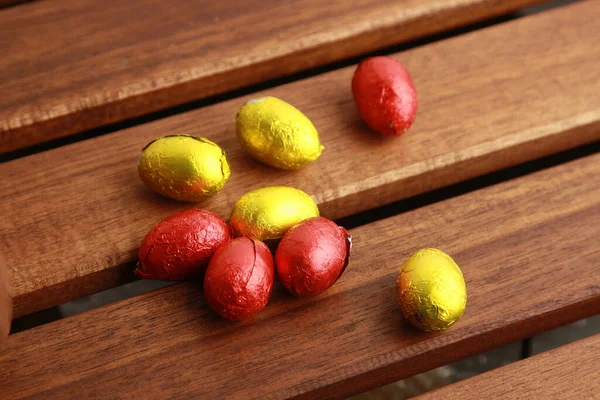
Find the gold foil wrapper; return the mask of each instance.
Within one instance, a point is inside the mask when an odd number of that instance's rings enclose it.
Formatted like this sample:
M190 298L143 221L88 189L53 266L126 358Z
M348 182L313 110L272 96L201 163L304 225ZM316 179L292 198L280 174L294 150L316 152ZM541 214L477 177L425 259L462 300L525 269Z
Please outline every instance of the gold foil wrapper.
M303 191L290 187L278 186L276 187L266 187L248 192L238 200L234 206L229 222L237 236L246 236L260 241L279 239L293 226L309 218L319 216L319 209L311 197Z
M145 184L157 193L176 200L191 202L197 202L220 191L230 176L230 169L224 151L216 144L207 139L186 135L175 135L162 137L152 142L145 147L139 160L138 167L139 176Z
M446 329L458 320L465 310L467 298L465 283L460 269L451 257L437 249L427 248L419 250L410 256L403 265L397 280L397 288L400 307L406 320L424 331L438 331Z
M289 170L297 169L317 159L324 148L320 143L318 132L310 120L299 110L284 101L274 97L264 97L257 99L250 100L241 107L236 118L236 126L237 136L242 146L254 158L264 163L277 168Z

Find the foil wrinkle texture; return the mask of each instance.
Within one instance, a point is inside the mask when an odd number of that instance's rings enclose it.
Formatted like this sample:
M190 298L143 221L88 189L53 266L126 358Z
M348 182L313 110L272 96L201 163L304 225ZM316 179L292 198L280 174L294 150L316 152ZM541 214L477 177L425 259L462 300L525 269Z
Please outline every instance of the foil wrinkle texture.
M290 229L283 238L277 249L275 257L276 271L280 281L289 292L297 296L305 296L319 293L331 287L341 276L348 265L351 245L351 238L347 231L332 221L321 217L315 217L304 221Z
M210 211L198 209L189 209L174 214L157 223L148 233L143 240L138 252L139 262L135 273L142 278L149 279L172 280L185 280L199 277L205 270L211 258L219 247L231 240L232 234L231 229L223 219Z
M401 310L406 320L422 330L429 331L438 331L446 329L456 322L464 312L466 306L467 296L465 283L461 270L451 257L437 249L427 248L418 251L411 255L402 266L397 282L398 297Z
M366 59L361 62L355 72L352 82L353 95L357 109L362 118L372 130L387 136L397 136L407 131L415 120L418 106L418 100L416 90L411 75L405 66L395 59L384 56L379 56Z
M274 268L273 259L269 249L264 243L244 237L233 240L219 249L208 266L204 282L205 297L210 307L221 316L231 320L241 320L253 317L265 307L272 291L274 279Z
M300 168L317 159L324 148L321 144L317 130L309 119L297 109L284 101L274 97L266 97L258 99L250 100L241 107L236 117L236 131L238 139L243 148L254 158L266 164L280 169L291 170Z
M175 200L190 202L197 202L215 194L221 190L230 176L230 168L224 151L216 144L207 139L186 135L174 135L162 137L148 144L144 149L138 163L138 172L142 181L154 191L160 194Z
M263 241L268 240L279 239L293 226L309 218L319 216L319 210L313 199L307 194L299 189L282 186L260 188L249 192L238 200L234 206L229 222L237 236L245 236Z

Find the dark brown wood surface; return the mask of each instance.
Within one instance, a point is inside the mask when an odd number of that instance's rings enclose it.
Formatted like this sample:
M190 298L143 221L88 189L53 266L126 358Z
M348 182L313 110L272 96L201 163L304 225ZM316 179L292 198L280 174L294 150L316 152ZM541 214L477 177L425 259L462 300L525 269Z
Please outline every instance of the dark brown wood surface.
M113 1L48 0L31 3L0 11L0 20L0 152L4 152L223 92L335 61L432 33L504 13L541 0L295 0L285 1L273 0L215 1L155 0Z
M3 7L5 7L15 5L29 1L33 1L31 0L0 0L0 8Z
M199 284L179 284L10 336L7 348L0 353L0 365L6 366L0 376L3 398L141 398L150 393L159 398L252 398L269 399L300 396L307 398L339 398L413 374L600 312L600 289L598 228L600 219L600 154L584 158L351 230L355 244L347 271L330 290L316 297L298 299L285 294L278 286L266 308L253 320L237 323L226 322L210 311L203 300ZM403 321L396 300L396 277L402 263L409 254L421 247L437 247L449 253L463 269L469 300L464 316L448 331L435 334L420 333Z
M10 290L10 286L8 278L7 267L4 259L0 253L0 347L2 346L10 331L12 316L12 300Z
M253 96L274 95L293 103L315 122L326 150L318 161L297 172L281 172L254 162L241 149L235 138L234 121L238 107L252 96L244 97L2 164L0 172L11 179L0 179L0 252L5 254L13 284L16 317L114 286L132 277L137 248L144 235L158 220L189 205L166 200L147 190L136 175L137 158L145 144L157 137L180 132L208 137L225 147L233 174L221 193L197 206L210 209L228 218L233 203L246 191L267 185L290 185L304 190L316 199L324 216L334 219L597 139L600 135L600 43L596 38L600 23L595 13L600 3L592 0L395 55L412 70L420 98L420 110L412 130L398 139L384 139L370 132L356 114L349 87L354 66L287 85Z
M600 399L600 384L598 377L600 366L600 334L592 337L537 355L533 357L471 378L419 397L418 400L446 400L459 399L463 400L496 399L500 400L505 399L543 399L547 400L570 399Z

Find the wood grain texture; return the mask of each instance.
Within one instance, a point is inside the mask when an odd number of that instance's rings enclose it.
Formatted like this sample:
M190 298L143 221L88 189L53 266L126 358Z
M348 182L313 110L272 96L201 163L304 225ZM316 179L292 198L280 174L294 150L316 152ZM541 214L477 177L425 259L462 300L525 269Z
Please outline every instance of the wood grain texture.
M384 139L368 131L356 114L349 85L354 68L348 68L279 87L254 96L273 95L291 102L311 118L320 132L325 149L318 161L297 172L278 171L255 162L244 153L235 139L234 122L237 109L249 96L42 153L0 165L1 175L11 177L0 181L0 252L4 252L12 277L16 316L75 299L116 285L130 278L136 251L144 235L160 218L190 206L161 198L145 188L137 176L137 159L144 145L159 136L185 132L207 137L225 148L233 174L221 193L198 205L228 217L233 204L245 191L268 185L286 185L301 188L316 199L324 216L335 219L600 138L600 42L595 40L600 24L595 12L600 2L592 1L523 19L397 55L413 72L420 99L420 111L410 132L397 139Z
M27 4L0 12L0 94L0 153L212 95L331 62L471 22L501 14L541 0L357 0L287 0L203 1L161 0L111 1L51 0Z
M599 244L596 227L600 225L600 154L581 159L351 230L354 245L347 271L330 290L316 297L294 299L277 286L267 307L253 320L235 324L221 319L209 310L202 297L199 284L179 284L10 336L7 348L0 353L0 365L4 366L0 381L4 398L140 398L149 392L160 398L339 398L405 377L600 312ZM464 316L446 332L434 334L420 333L403 321L397 304L396 279L401 264L409 254L421 247L437 247L452 255L464 273L469 300Z
M548 400L569 399L600 399L600 384L598 380L600 345L600 334L592 337L569 344L535 356L471 378L419 397L418 400L483 399L544 399Z

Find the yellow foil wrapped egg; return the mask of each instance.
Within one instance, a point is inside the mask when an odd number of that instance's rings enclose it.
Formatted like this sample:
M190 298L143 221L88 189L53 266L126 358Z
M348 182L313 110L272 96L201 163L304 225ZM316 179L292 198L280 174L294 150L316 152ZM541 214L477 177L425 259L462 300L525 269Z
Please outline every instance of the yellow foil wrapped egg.
M289 170L297 169L317 159L324 148L320 143L318 132L310 120L299 110L284 101L274 97L264 97L257 99L250 100L241 107L236 118L236 126L237 136L242 146L254 158L264 163L277 168Z
M319 209L311 197L303 191L294 188L282 186L276 187L266 187L248 192L238 200L234 206L229 222L237 236L246 236L260 241L279 239L293 226L309 218L319 216Z
M162 137L150 143L145 147L139 160L138 167L139 176L145 184L157 193L176 200L191 202L196 202L215 194L223 188L230 175L230 169L224 151L216 144L207 139L186 135L175 135Z
M397 288L400 307L406 320L424 331L438 331L446 329L456 322L465 310L467 298L466 287L461 270L450 256L437 249L426 248L417 251L406 260L402 267L397 280Z

